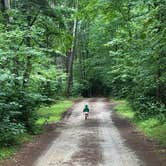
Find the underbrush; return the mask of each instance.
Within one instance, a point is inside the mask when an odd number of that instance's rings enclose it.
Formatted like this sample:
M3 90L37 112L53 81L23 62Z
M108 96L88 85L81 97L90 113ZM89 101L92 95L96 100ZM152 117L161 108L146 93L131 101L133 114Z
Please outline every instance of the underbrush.
M115 106L115 109L117 112L121 117L130 119L130 121L134 123L137 127L139 131L143 132L145 135L151 139L155 140L162 144L166 146L166 119L164 115L163 114L159 114L156 116L150 116L149 118L143 119L137 118L137 116L135 116L135 112L134 111L127 101L123 100L119 101L115 101L117 102L117 106Z

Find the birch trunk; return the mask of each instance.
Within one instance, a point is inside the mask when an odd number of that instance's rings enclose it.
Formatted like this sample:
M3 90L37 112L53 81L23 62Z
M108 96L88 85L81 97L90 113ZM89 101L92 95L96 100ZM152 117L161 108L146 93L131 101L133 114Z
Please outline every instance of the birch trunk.
M6 9L10 9L10 0L4 0L5 8Z
M5 10L10 9L10 0L0 0L0 10Z
M73 68L75 56L76 50L77 34L78 25L78 21L77 17L74 21L73 30L73 42L71 50L71 53L69 61L68 77L67 88L67 95L69 96L71 94L71 90L73 85ZM76 10L78 10L78 0L77 0L76 5Z

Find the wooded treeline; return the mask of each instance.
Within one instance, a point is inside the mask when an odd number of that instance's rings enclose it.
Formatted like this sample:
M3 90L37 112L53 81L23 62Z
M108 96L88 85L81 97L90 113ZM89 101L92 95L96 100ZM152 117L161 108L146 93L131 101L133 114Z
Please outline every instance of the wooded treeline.
M42 1L34 0L0 0L0 7L1 11L0 16L0 90L0 145L7 145L14 144L18 137L25 132L31 133L35 133L37 128L36 124L37 116L35 109L41 104L49 104L66 95L67 83L68 78L67 73L68 73L70 64L69 60L71 59L73 46L73 31L75 15L75 1L54 1L40 0Z
M100 0L95 0L90 2L84 2L80 12L82 19L80 22L79 37L78 55L80 56L77 61L77 68L81 70L79 75L80 83L83 83L83 95L101 95L101 94L123 98L127 98L132 106L137 111L136 115L140 118L146 118L153 115L159 115L164 118L162 113L166 113L165 105L166 103L166 9L166 0L140 0L136 1L132 0L111 0L113 1L106 0L98 1Z
M165 119L166 89L166 2L165 0L118 0L60 0L0 0L0 90L0 145L9 145L15 142L20 135L25 132L32 133L36 133L36 108L42 104L49 104L62 97L75 95L90 96L106 95L121 98L127 98L136 112L137 117L142 118L158 115L160 119Z

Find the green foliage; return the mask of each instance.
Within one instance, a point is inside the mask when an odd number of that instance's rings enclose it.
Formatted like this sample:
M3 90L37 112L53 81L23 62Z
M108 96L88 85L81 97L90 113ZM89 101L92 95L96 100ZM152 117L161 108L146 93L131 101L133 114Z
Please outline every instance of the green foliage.
M20 124L11 122L9 119L10 118L6 118L5 120L4 118L2 122L1 120L0 127L0 145L10 145L16 142L17 138L23 133L24 133L24 126Z
M16 151L17 150L13 147L11 148L7 147L3 148L5 147L1 148L0 149L0 161L7 158L10 158L12 154L13 155Z
M136 100L136 98L132 103L133 108L136 110L136 114L137 118L141 119L145 119L155 115L160 115L161 113L164 117L165 111L165 105L162 104L158 102L153 101L155 100L144 98L146 97L143 97Z
M50 104L60 98L65 96L67 76L64 65L65 53L71 48L72 38L69 27L69 23L72 21L73 10L66 5L59 2L51 2L47 0L38 1L34 0L28 0L24 1L16 0L11 1L11 9L0 11L0 87L1 90L0 95L0 145L7 146L17 144L17 141L20 136L26 133L35 134L38 129L36 122L39 118L36 109L42 104Z
M110 94L109 95L120 98L127 98L136 112L136 116L141 119L147 119L148 117L162 113L164 115L166 112L166 79L165 81L166 75L166 49L165 45L166 41L166 37L165 28L166 24L165 20L166 14L164 10L166 6L166 1L162 0L154 1L144 1L140 0L136 1L131 0L119 1L103 1L95 0L90 2L88 1L81 2L82 7L80 13L80 17L82 20L80 24L77 56L78 62L74 65L78 66L76 69L82 68L82 72L77 72L76 76L84 88L82 88L82 94L87 96L103 94L104 95Z

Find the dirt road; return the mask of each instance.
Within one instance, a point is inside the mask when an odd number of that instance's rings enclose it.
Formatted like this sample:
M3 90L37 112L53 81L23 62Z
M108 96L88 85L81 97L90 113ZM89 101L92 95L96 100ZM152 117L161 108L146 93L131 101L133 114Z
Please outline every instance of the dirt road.
M104 99L99 99L95 100L91 99L88 99L81 102L77 103L74 107L70 118L66 119L63 124L58 127L61 133L58 138L54 140L50 146L39 158L34 164L34 166L95 166L139 166L145 165L133 151L125 145L124 139L121 136L118 130L115 126L111 118L112 112ZM84 121L82 110L85 104L88 104L91 110L89 119Z
M56 124L48 125L47 131L46 133L36 137L35 141L25 145L15 156L4 163L0 164L0 165L5 166L165 166L166 160L165 149L155 144L146 138L144 135L137 131L135 127L127 120L123 119L116 115L112 108L115 103L110 103L107 99L101 98L92 99L86 99L75 104L72 109L68 111L61 122ZM88 104L90 108L90 116L88 120L84 120L84 117L82 113L82 110L85 104ZM155 154L157 150L158 154Z

